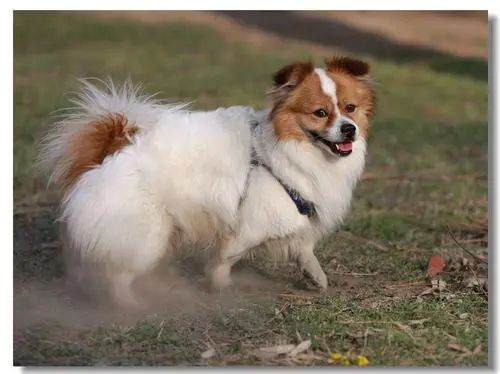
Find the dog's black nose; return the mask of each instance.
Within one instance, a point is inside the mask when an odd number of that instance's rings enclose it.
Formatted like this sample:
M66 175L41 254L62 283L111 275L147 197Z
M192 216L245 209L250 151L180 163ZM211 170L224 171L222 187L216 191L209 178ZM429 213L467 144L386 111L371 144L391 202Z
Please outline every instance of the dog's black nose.
M346 122L344 122L341 126L340 132L347 138L351 139L354 138L356 130L356 126L350 123Z

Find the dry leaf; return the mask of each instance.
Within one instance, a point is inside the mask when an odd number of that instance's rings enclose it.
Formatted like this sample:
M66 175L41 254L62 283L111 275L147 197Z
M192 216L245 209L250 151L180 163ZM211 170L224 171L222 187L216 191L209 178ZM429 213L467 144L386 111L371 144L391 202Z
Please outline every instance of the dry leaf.
M468 354L472 353L467 347L457 344L455 344L451 343L447 345L447 348L452 350L464 353L468 353Z
M487 265L488 261L488 256L485 256L483 255L478 254L476 255L477 259L484 261Z
M416 320L412 320L407 322L410 326L422 324L425 322L429 321L431 319L429 318L423 318L425 319Z
M212 357L215 356L216 352L215 349L211 348L207 349L209 350L204 351L201 355L201 356L203 359L207 359Z
M446 288L447 284L444 280L436 279L431 279L431 287L429 288L424 289L418 296L418 297L426 295L433 294L444 291Z
M289 356L293 357L297 355L299 353L301 353L309 349L311 345L311 340L305 340L297 345L289 354Z
M428 264L427 275L431 278L435 277L435 276L443 270L445 266L445 262L442 256L438 255L434 255L429 258Z
M435 289L439 291L444 291L447 285L447 284L444 280L436 279L432 279L431 281L431 285L433 289Z
M423 296L434 293L435 292L435 288L427 288L421 292L418 296Z
M288 344L286 345L278 345L270 347L264 347L253 351L253 354L258 357L262 359L268 359L282 354L286 354L292 351L295 347L296 346L292 344Z
M480 353L482 350L482 346L480 343L471 353L471 351L464 347L467 351L461 354L458 358L457 362L460 362L465 358L474 354Z
M399 282L394 284L390 284L384 285L384 288L387 289L404 288L408 287L419 286L424 284L427 282L421 281L402 281L404 282Z
M487 278L481 277L477 277L474 276L467 278L465 281L467 287L483 286L485 284L487 284Z

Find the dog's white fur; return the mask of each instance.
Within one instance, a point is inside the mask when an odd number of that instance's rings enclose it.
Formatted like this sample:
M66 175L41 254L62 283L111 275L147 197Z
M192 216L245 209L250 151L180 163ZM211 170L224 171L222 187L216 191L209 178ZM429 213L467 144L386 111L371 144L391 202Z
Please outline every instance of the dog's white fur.
M76 108L58 123L42 144L41 161L52 170L52 179L57 180L68 166L61 159L68 145L68 139L90 121L108 113L122 113L140 129L130 145L105 159L103 163L84 173L64 198L61 205L61 219L64 223L70 250L79 257L103 266L112 283L118 301L129 303L134 298L130 291L132 280L156 266L162 257L180 243L175 237L179 236L182 240L217 247L214 258L207 266L207 274L215 288L230 284L230 267L250 249L267 244L270 249L279 250L297 259L302 269L308 272L320 287L327 288L327 280L313 252L315 242L339 224L349 207L353 189L364 168L366 141L357 135L352 154L345 158L333 157L320 148L308 142L278 141L266 110L257 112L247 107L233 107L205 112L189 111L181 105L164 105L149 97L143 97L128 83L118 90L110 83L104 91L84 80L84 88L75 102ZM301 214L280 183L265 168L249 166L252 146L262 162L270 166L274 174L315 204L318 218L313 220ZM252 133L251 122L256 120L260 123Z

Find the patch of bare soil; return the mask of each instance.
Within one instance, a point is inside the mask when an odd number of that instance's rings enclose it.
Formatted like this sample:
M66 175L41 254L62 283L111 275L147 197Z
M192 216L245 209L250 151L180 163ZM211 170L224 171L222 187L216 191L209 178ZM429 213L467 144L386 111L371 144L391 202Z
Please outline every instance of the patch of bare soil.
M55 324L65 328L75 329L113 323L133 323L152 316L159 316L163 318L192 317L198 320L219 311L227 311L232 309L273 300L280 296L285 299L318 296L318 291L297 285L299 278L296 282L283 278L267 278L248 266L239 268L233 273L234 287L219 293L208 292L203 277L193 274L194 269L189 269L188 273L181 274L178 270L163 278L153 277L139 281L135 288L141 300L141 310L121 308L106 302L94 300L84 295L62 279L47 281L33 279L27 282L17 282L14 291L14 331L18 332L35 326ZM339 287L331 287L327 293L337 292L339 288L351 288L357 285L356 280L346 278L339 283Z
M159 266L157 271L140 280L135 286L142 307L140 311L123 309L86 295L68 281L64 275L61 244L57 238L54 209L47 207L40 207L39 212L32 209L24 211L20 210L14 216L14 244L15 248L14 269L14 331L19 332L34 326L54 323L70 329L116 322L132 323L152 315L165 317L190 316L199 318L221 310L227 310L272 299L283 293L300 292L317 295L317 290L308 290L300 287L301 278L293 266L294 274L278 272L272 276L256 268L250 260L244 260L233 268L234 287L220 293L209 292L203 274L203 261L196 257L167 260ZM96 280L95 274L90 274L94 284Z
M152 315L157 315L167 318L179 316L202 316L214 311L231 309L248 303L262 301L287 288L286 281L267 279L249 270L242 269L233 276L237 286L221 293L211 293L207 291L202 277L191 274L171 274L164 278L152 277L141 280L135 287L141 302L141 310L124 309L103 301L94 300L84 295L62 279L45 282L38 280L33 280L16 285L14 292L14 329L19 330L42 324L54 323L67 328L86 327L115 322L130 323Z
M372 12L364 11L351 11L347 12L329 11L327 12L304 12L311 16L328 18L342 22L362 30L375 33L397 42L423 47L429 47L441 52L457 56L488 58L488 17L486 11L467 12L381 11Z
M293 300L320 296L319 292L311 286L305 285L296 274L297 279L282 277L270 278L260 273L247 264L236 269L233 273L234 287L219 293L207 292L206 283L195 267L181 269L176 269L167 276L151 276L137 283L135 289L141 301L141 310L125 309L101 300L91 299L73 287L63 279L57 279L50 281L43 281L35 279L25 282L16 282L14 293L14 330L15 334L32 327L56 324L61 327L72 330L114 323L133 323L149 317L173 318L180 317L190 317L200 321L221 311L226 311L254 304L269 302L276 299ZM359 278L347 277L336 277L333 284L326 293L331 294L358 288L362 282Z
M259 45L271 46L282 45L286 42L287 47L297 47L319 52L343 51L342 46L327 45L321 40L304 41L279 32L284 27L281 23L289 23L288 27L295 29L299 26L290 21L299 21L302 26L306 23L314 23L314 19L329 20L343 26L370 33L387 40L379 46L385 49L387 43L398 43L423 48L456 56L467 57L488 58L488 21L487 12L441 12L365 11L317 11L280 13L276 12L256 14L252 12L237 12L239 16L233 17L230 12L170 11L117 11L103 12L87 12L90 15L102 18L110 18L117 17L151 23L170 22L185 22L203 25L212 28L229 40L247 42ZM366 42L370 44L368 50L377 49L372 38L366 38ZM263 19L258 22L240 22L255 17ZM267 21L282 26L263 27ZM308 33L307 28L300 26L301 33ZM349 43L348 36L345 43ZM356 38L356 43L361 42Z

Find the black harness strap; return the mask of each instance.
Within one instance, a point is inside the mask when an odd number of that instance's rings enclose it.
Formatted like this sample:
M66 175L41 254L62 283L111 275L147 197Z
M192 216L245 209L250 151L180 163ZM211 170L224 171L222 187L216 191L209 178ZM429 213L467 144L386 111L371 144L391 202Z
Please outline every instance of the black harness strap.
M285 190L295 204L298 210L301 215L306 215L310 218L316 215L316 209L314 203L311 202L303 198L298 191L289 186L273 173L270 167L258 159L255 149L252 147L250 164L254 167L263 167L278 181ZM252 121L251 124L252 134L259 124L259 121ZM248 177L247 182L248 184Z
M298 210L301 215L306 215L310 218L316 215L316 209L314 203L311 202L303 198L298 191L289 186L273 173L269 166L263 163L255 158L251 160L251 166L261 166L265 168L281 185L288 194L292 200L295 204Z

